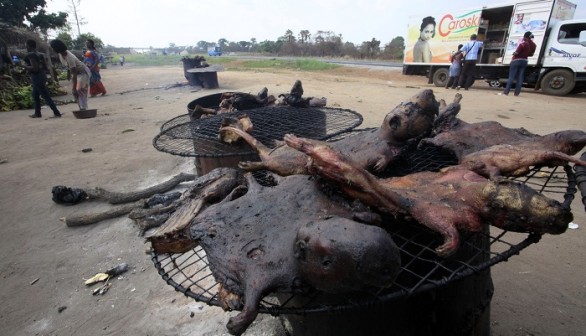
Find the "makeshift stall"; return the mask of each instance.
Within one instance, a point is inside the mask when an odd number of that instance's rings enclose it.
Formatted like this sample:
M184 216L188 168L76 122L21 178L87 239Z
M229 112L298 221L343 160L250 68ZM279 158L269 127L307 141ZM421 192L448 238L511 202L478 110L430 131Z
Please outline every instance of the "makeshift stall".
M494 290L490 270L492 266L518 254L529 245L539 242L541 235L533 233L514 233L486 226L483 232L462 233L460 247L456 253L448 257L439 257L434 249L444 241L440 235L414 222L382 223L399 248L401 256L401 268L398 276L391 286L374 292L358 292L351 294L330 294L315 290L303 293L272 293L262 299L259 312L281 317L285 328L293 335L369 335L378 334L411 335L490 335L490 304ZM245 113L253 120L254 128L253 135L263 143L282 138L285 133L332 142L365 131L355 129L362 121L361 115L345 109L319 108L304 109L287 107L268 107L233 113ZM203 174L218 166L233 166L240 160L253 158L255 154L245 143L239 147L223 144L218 139L218 120L231 114L227 113L202 119L191 119L188 115L178 117L164 124L159 135L152 142L158 150L172 154L199 158L198 174ZM214 279L204 250L199 246L185 253L173 254L151 252L152 261L165 282L184 295L213 306L220 306L218 291L220 286ZM576 173L568 166L533 169L527 176L513 179L541 193L545 193L569 208L577 188ZM399 158L385 173L391 176L402 176L421 171L435 171L456 164L457 160L452 154L431 146L423 146ZM261 185L271 185L271 181L261 172L254 175ZM201 159L213 161L205 163Z

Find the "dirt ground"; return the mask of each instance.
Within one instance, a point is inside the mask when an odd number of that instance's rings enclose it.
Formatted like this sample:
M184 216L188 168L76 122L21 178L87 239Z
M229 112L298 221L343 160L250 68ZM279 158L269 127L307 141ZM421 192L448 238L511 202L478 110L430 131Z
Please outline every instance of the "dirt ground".
M69 228L59 219L70 215L107 209L109 205L99 202L89 202L69 207L58 205L51 200L52 186L90 187L97 186L113 191L130 191L151 186L181 172L193 172L193 159L158 152L151 144L164 121L185 113L187 104L195 98L223 91L257 92L265 85L271 94L288 92L296 78L302 81L306 96L327 96L329 106L351 109L364 115L363 127L377 127L387 112L422 88L431 88L423 77L404 77L398 71L345 68L334 73L226 71L218 73L220 89L200 90L189 86L167 87L184 81L182 66L138 68L130 64L104 69L102 73L108 96L89 99L90 108L98 108L98 117L91 119L75 119L71 111L77 107L72 104L59 106L64 115L62 119L48 119L52 111L43 108L43 119L30 119L31 110L0 113L0 238L0 278L0 335L223 335L228 317L235 315L185 297L166 284L157 273L146 251L148 247L130 219L122 217L83 227ZM547 236L508 261L495 265L492 269L495 291L491 307L491 331L494 336L585 335L586 307L586 217L579 193L573 203L574 221L580 227L558 236ZM509 127L522 127L539 134L568 129L586 129L584 110L586 96L554 97L526 90L519 97L498 95L499 91L479 82L469 91L461 91L463 95L461 118L469 122L496 120ZM123 262L130 264L130 271L113 280L109 292L102 296L92 296L92 287L84 286L84 279ZM244 335L283 335L279 319L262 314ZM434 87L436 97L451 100L456 92ZM56 100L72 99L67 95ZM92 152L81 152L90 147Z

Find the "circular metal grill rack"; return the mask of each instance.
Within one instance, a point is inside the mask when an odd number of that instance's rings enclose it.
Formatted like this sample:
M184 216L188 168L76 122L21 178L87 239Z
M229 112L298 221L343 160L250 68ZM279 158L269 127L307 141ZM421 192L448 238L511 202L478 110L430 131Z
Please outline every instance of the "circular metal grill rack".
M239 145L225 144L218 140L218 134L221 123L224 118L235 117L245 114L251 119L253 126L252 136L267 146L272 147L275 139L281 140L285 134L292 133L302 137L320 140L327 140L349 131L360 125L364 118L356 112L347 109L323 107L298 108L287 106L271 106L235 112L217 114L206 118L191 120L189 115L182 115L170 120L161 126L161 131L153 140L153 145L157 150L175 155L193 157L225 157L257 154L251 147L243 143Z
M300 294L290 293L266 296L261 302L260 312L274 315L350 311L409 297L413 295L433 290L480 272L517 254L526 247L539 241L542 235L531 233L517 233L505 231L492 227L481 233L463 234L460 250L465 250L469 252L464 254L458 252L447 258L438 257L433 249L442 243L442 237L417 223L403 223L387 227L401 252L402 266L398 277L390 288L381 289L375 292L356 295L334 295L316 291ZM204 250L200 246L181 254L159 254L152 250L151 258L161 277L177 291L196 300L214 306L219 306L217 294L218 286L209 267ZM535 168L527 175L515 180L551 197L569 207L577 190L576 175L570 166L551 168ZM455 163L455 158L432 147L427 147L411 152L393 165L393 171L388 173L396 176L424 170L433 171ZM488 241L489 248L479 246L478 241ZM262 184L263 175L257 177ZM326 296L328 304L323 303Z

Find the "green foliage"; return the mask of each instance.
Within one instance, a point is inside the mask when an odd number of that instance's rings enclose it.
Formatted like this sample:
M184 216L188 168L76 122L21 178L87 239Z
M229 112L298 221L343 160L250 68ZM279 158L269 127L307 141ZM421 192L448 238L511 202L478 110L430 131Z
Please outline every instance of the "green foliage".
M293 60L247 60L243 61L230 57L217 57L211 58L204 55L197 55L204 57L209 64L221 64L232 70L263 69L293 69L305 71L317 71L334 69L339 67L339 65L329 63L318 60L303 59ZM179 55L166 55L144 54L132 54L130 55L125 55L125 61L134 65L141 66L164 66L173 65L182 66L182 60L183 56Z
M264 41L259 43L257 50L260 52L272 53L276 53L280 50L282 45L283 45L283 41L282 40L276 41L277 42L273 41L266 40Z
M56 38L64 42L68 48L68 49L73 50L74 48L74 44L72 36L67 32L63 31L58 34Z
M405 46L405 41L403 37L399 36L393 39L389 44L385 45L384 49L384 53L386 57L387 58L400 60L404 58L403 57Z
M246 69L259 69L263 68L286 69L292 69L306 71L318 71L334 69L339 67L339 65L324 62L317 60L299 59L301 60L251 60L242 62L242 67Z
M34 102L32 96L32 85L28 84L22 85L16 85L5 86L0 92L0 111L4 112L8 111L24 109L30 109L34 107ZM55 82L49 82L47 85L51 96L68 94ZM43 99L41 97L41 103L43 103Z
M33 107L34 103L32 97L32 86L30 84L22 86L13 86L3 89L0 95L0 110L4 112L4 111L8 111L22 109L28 109Z
M59 81L63 81L68 79L67 76L67 71L65 70L56 70L57 72L57 78Z
M24 26L24 21L30 17L30 15L36 12L41 8L46 6L46 0L0 0L0 19L10 25L17 26Z
M167 55L145 54L133 54L129 55L125 55L125 63L133 63L134 65L145 66L152 66L175 65L181 65L181 55Z
M59 12L58 14L52 13L48 13L42 8L37 14L29 19L31 24L31 28L35 29L39 29L43 35L47 36L49 28L54 30L63 27L67 25L67 20L68 14L63 12Z
M84 33L79 35L72 41L73 45L73 50L82 50L87 49L86 46L86 42L88 39L92 39L97 50L104 48L104 45L102 41L102 40L91 33Z
M66 23L67 14L62 12L55 14L47 14L44 10L47 4L46 0L0 0L0 21L3 21L8 24L14 26L23 27L27 26L25 21L29 21L31 23L30 28L38 28L42 31L66 26L67 22Z

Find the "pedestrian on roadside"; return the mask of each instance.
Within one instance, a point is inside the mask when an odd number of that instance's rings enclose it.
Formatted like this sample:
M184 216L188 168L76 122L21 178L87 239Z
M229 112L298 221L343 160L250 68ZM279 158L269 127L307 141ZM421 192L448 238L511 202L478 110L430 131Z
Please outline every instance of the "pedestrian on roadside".
M522 42L517 47L513 55L510 65L508 81L504 90L504 95L508 95L510 91L513 81L516 81L515 86L515 96L519 96L520 94L525 75L525 71L528 64L528 58L534 55L536 49L536 45L533 41L533 34L529 31L524 34Z
M91 72L87 66L83 63L72 53L68 49L64 42L58 39L50 41L50 45L55 52L59 54L59 58L62 64L68 68L68 74L67 72L68 80L72 80L72 93L74 97L77 100L80 110L86 110L88 107L88 102L89 80Z
M19 62L17 66L24 68L31 77L32 91L32 95L34 103L34 114L30 115L31 118L41 118L41 102L40 97L42 97L53 112L53 118L58 118L62 116L60 112L51 97L48 89L46 85L47 80L46 63L43 56L36 51L36 41L30 39L26 41L27 53L24 58L24 62Z
M125 57L123 56L124 55L120 56L120 65L123 66L125 61Z
M477 34L472 34L469 41L460 49L464 56L464 62L460 76L457 88L456 89L458 90L463 87L467 91L474 81L475 72L476 64L478 61L478 55L480 50L483 46L483 41L477 41Z
M463 56L460 50L464 45L460 44L455 52L450 55L450 60L451 64L449 70L449 79L445 87L447 89L451 88L454 89L457 87L462 66L462 62Z
M88 66L91 72L90 83L90 96L94 97L99 94L102 96L106 95L107 92L102 82L100 71L100 60L99 55L95 47L95 42L91 39L86 39L86 46L88 49L85 56L92 59L92 66Z

